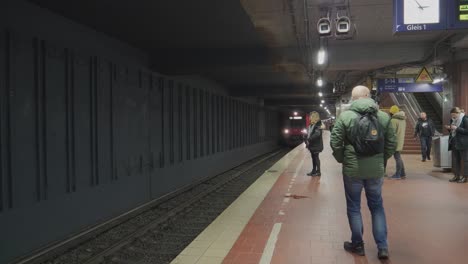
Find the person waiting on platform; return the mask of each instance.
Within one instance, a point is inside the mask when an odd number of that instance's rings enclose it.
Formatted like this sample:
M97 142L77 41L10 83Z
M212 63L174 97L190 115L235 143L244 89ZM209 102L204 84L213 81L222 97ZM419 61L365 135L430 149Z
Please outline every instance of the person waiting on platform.
M462 113L460 108L455 107L450 111L452 118L450 124L445 126L450 132L449 139L449 151L452 150L452 160L454 177L448 181L452 182L465 183L468 179L468 117L463 113ZM463 172L460 170L463 166Z
M322 123L318 112L312 111L309 116L310 124L308 131L306 142L306 145L310 152L312 157L313 168L311 172L306 175L310 176L321 176L321 171L320 164L319 153L323 151L323 145L322 132L324 128Z
M370 90L364 86L358 86L352 89L352 103L350 109L340 114L333 129L330 142L334 157L338 162L343 164L343 177L348 219L351 231L351 242L344 242L344 250L359 255L365 255L363 236L363 224L361 212L361 194L364 187L368 205L372 215L373 235L378 248L378 259L385 259L389 258L387 239L387 228L386 219L382 196L382 190L384 171L384 160L388 159L394 154L396 147L396 135L388 114L378 110L378 107L374 100L370 98Z
M421 146L422 162L424 162L427 160L431 160L430 156L431 152L432 138L434 136L435 132L435 127L433 121L429 118L427 116L425 112L421 112L421 113L415 128L414 136L415 140L418 136L420 141Z
M405 139L406 125L406 117L405 112L400 110L398 106L395 105L390 108L391 121L395 129L397 138L397 145L396 150L394 154L394 158L396 163L396 170L395 174L390 179L405 179L406 177L405 169L403 161L401 157L401 152L403 149Z

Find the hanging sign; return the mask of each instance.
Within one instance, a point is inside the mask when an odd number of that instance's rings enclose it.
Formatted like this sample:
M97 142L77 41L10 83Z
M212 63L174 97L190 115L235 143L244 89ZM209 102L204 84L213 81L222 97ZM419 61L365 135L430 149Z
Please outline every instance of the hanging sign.
M394 33L405 33L430 31L439 30L447 30L468 29L468 0L393 0L394 6L394 10L393 29Z
M420 83L416 83L413 78L388 78L386 79L379 79L377 82L378 86L378 90L382 93L387 92L391 93L404 92L410 93L425 92L442 92L443 88L442 84Z

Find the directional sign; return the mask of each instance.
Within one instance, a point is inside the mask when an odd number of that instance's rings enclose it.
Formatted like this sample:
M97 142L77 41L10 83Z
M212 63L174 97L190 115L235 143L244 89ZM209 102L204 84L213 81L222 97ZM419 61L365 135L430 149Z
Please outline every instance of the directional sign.
M442 84L419 83L415 83L413 78L388 78L386 79L379 79L377 83L378 85L378 90L381 92L390 92L388 93L405 92L413 93L420 92L442 92L443 88Z

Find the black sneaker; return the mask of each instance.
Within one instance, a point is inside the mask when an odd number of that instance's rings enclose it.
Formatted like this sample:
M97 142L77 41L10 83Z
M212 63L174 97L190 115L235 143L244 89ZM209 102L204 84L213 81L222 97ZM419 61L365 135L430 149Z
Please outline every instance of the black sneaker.
M313 172L307 173L307 176L314 176L316 172L315 171L311 171Z
M349 252L352 253L356 254L360 256L365 256L364 244L363 242L355 244L354 244L350 242L344 242L344 249Z
M381 259L387 259L389 258L389 254L388 249L384 248L385 249L379 249L378 252L378 258Z
M429 161L432 159L429 157L426 159Z

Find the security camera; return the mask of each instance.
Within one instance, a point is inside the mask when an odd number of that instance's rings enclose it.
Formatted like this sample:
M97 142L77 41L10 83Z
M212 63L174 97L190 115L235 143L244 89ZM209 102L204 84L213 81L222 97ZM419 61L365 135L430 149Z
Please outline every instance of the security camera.
M327 36L331 34L331 22L329 18L327 18L323 17L325 18L320 18L317 24L317 29L320 36Z
M336 20L336 34L340 35L341 34L346 34L350 32L351 24L349 17L345 16L341 16L343 17L338 17Z

